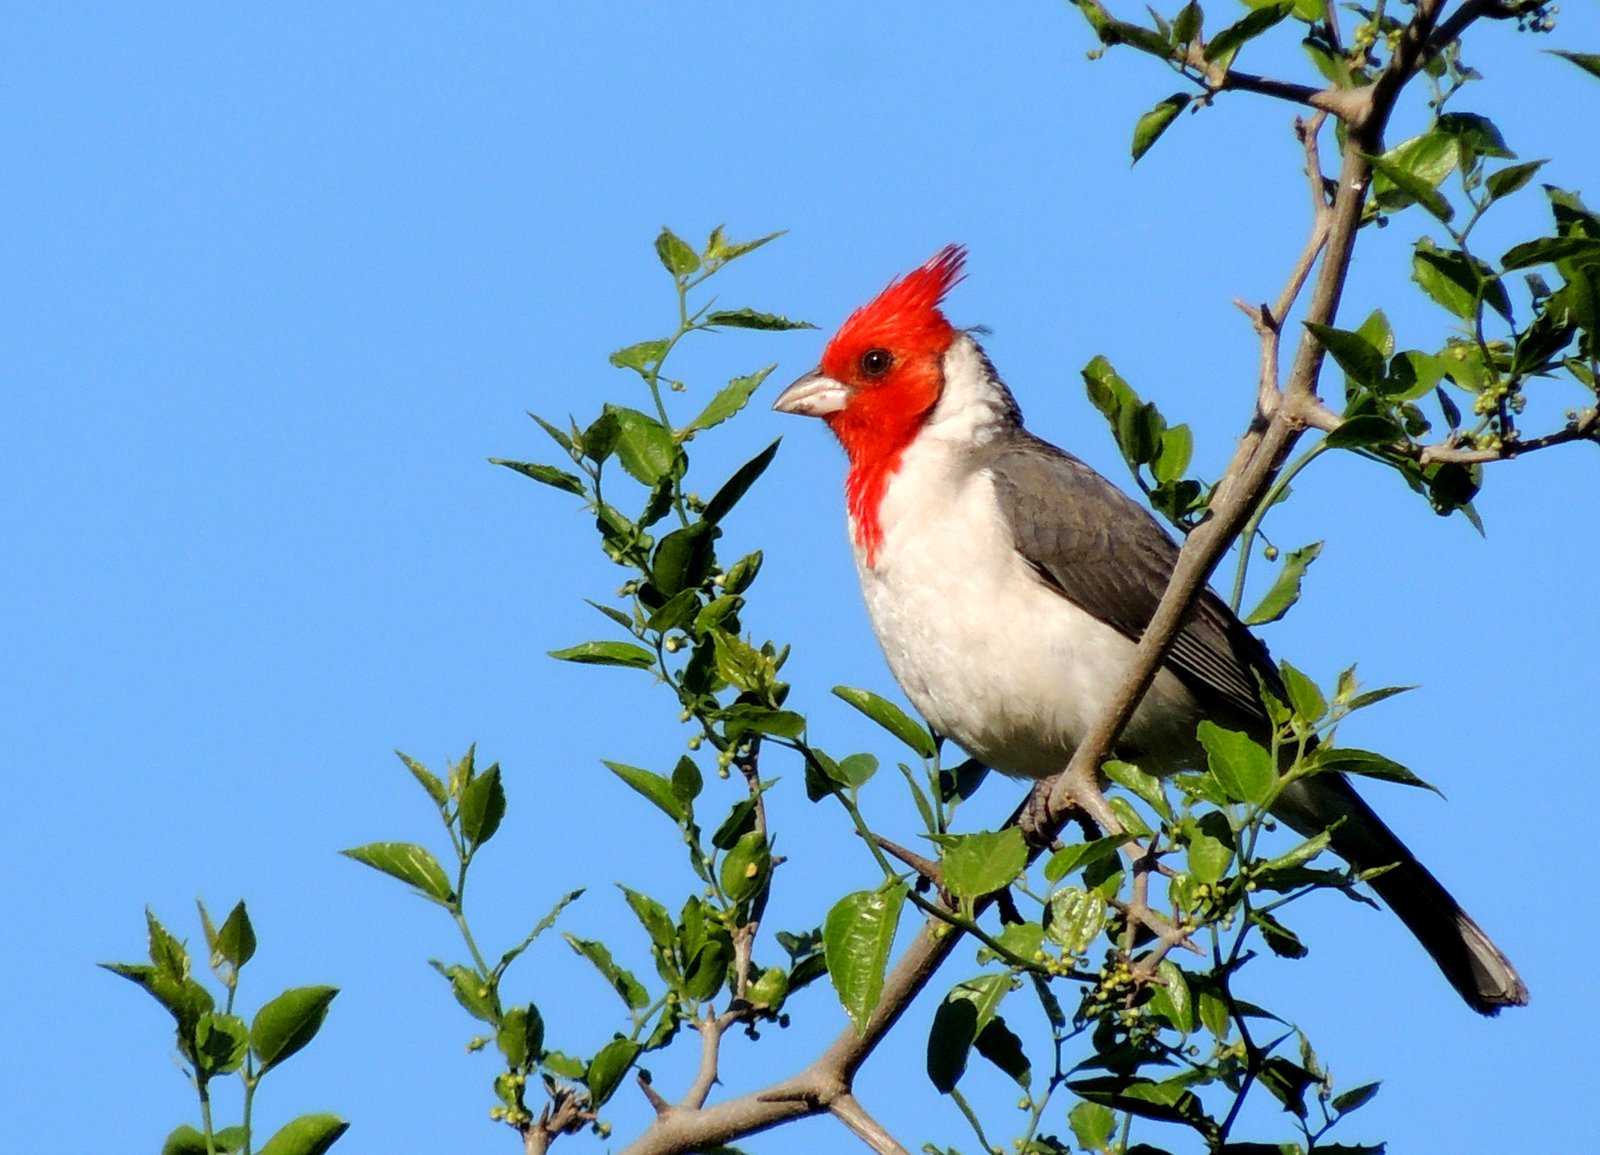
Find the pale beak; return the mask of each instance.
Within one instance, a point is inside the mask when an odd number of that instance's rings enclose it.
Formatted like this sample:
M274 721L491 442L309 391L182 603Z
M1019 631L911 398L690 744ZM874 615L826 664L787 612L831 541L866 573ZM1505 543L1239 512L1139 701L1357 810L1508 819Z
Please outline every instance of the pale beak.
M773 403L774 411L817 417L823 417L844 410L852 395L852 390L842 383L824 374L819 368L804 375L783 390Z

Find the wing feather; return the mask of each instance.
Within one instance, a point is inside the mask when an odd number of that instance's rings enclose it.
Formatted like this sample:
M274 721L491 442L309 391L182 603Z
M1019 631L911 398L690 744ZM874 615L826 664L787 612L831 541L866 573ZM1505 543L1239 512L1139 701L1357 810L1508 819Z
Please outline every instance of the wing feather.
M978 468L989 470L1017 549L1045 583L1082 609L1137 642L1152 617L1176 563L1178 547L1149 512L1077 458L1025 432L1014 438L998 439L979 450ZM1280 681L1267 651L1209 587L1203 591L1167 657L1167 664L1214 714L1221 711L1255 727L1268 722L1258 696L1257 673L1275 690Z

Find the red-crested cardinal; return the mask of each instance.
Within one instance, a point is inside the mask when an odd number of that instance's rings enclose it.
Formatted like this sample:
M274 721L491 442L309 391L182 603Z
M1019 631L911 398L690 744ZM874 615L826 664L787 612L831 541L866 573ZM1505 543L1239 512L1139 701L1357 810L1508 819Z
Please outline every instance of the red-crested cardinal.
M1168 581L1179 549L1153 516L1087 465L1024 429L1017 403L972 335L951 325L940 306L962 274L965 250L951 245L851 315L827 345L819 367L791 384L774 402L778 411L820 417L848 454L847 501L851 542L869 616L895 679L932 728L995 770L1040 779L1062 770L1116 688ZM1370 881L1472 1008L1487 1015L1527 1001L1529 992L1509 960L1338 773L1324 772L1286 784L1271 810L1305 837L1332 828L1332 849L1358 869L1395 865ZM1284 692L1268 652L1213 591L1206 589L1116 746L1117 755L1157 775L1204 763L1195 728L1203 718L1265 740L1271 732L1256 680Z

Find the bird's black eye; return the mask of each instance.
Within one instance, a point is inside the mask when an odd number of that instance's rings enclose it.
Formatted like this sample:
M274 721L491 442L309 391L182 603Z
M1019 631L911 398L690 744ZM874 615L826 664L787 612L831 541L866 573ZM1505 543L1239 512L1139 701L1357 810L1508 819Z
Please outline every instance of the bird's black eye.
M892 355L886 350L881 348L874 348L863 353L860 359L860 368L864 375L873 378L881 377L889 371L893 361Z

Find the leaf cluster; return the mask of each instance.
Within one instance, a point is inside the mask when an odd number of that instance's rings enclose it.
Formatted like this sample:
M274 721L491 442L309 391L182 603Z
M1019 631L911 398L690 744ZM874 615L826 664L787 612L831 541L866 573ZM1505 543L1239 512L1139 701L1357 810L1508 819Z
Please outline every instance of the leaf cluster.
M162 1155L250 1155L253 1148L252 1110L255 1093L265 1075L307 1046L319 1032L338 989L323 985L291 988L266 1001L248 1023L234 1008L242 971L256 953L257 938L244 901L239 901L218 927L202 902L197 904L206 944L206 963L223 996L221 1006L208 985L195 976L189 948L147 910L148 962L100 964L144 989L170 1014L175 1023L177 1052L185 1074L196 1089L201 1113L201 1127L183 1124L173 1130L163 1145ZM260 1155L323 1155L349 1126L334 1115L310 1114L288 1121L257 1149ZM230 1075L238 1075L244 1095L243 1121L237 1125L217 1128L212 1117L212 1081Z

